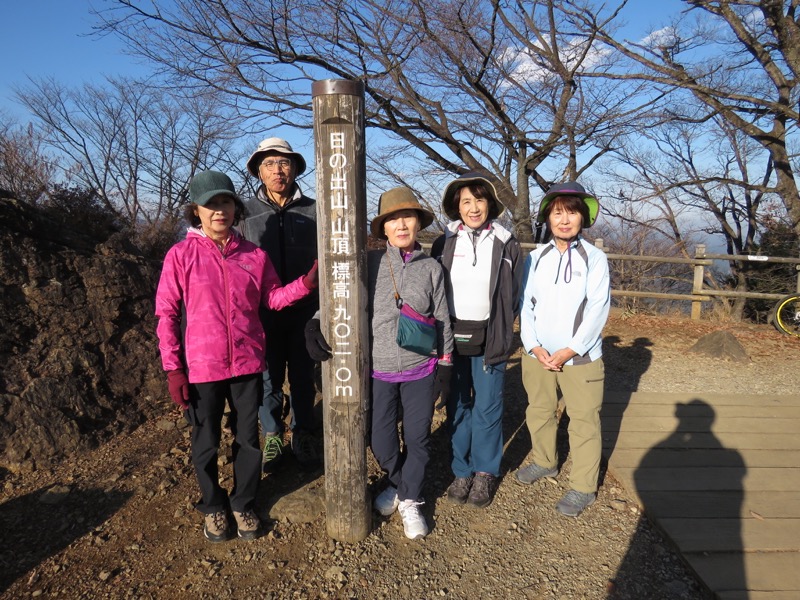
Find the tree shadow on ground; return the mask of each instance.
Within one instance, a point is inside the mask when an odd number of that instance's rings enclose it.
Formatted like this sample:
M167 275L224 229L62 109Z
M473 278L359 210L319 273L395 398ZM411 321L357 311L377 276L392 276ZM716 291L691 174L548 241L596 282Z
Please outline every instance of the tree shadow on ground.
M3 533L0 548L0 594L22 575L31 571L48 558L56 554L78 539L92 531L116 513L129 499L131 492L109 491L94 488L86 489L57 487L41 488L28 494L10 500L0 505L0 529Z

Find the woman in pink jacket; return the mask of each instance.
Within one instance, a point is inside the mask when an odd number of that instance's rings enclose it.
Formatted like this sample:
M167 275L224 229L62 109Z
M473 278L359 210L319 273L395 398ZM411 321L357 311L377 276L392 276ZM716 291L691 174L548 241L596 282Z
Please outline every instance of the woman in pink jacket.
M224 173L205 170L194 177L189 186L190 202L185 213L190 225L186 239L171 247L165 259L156 296L157 331L163 367L167 373L171 398L185 411L192 428L192 459L202 496L198 509L205 514L204 536L212 542L224 541L228 536L228 506L233 514L240 539L256 539L260 530L260 522L253 509L261 468L257 411L262 394L265 348L265 334L259 318L259 307L263 305L275 310L288 306L309 294L317 285L317 263L307 274L283 287L266 253L240 235L233 227L244 214L244 206L236 194L232 181ZM219 483L217 459L225 399L230 401L234 434L233 453L234 483L230 498Z

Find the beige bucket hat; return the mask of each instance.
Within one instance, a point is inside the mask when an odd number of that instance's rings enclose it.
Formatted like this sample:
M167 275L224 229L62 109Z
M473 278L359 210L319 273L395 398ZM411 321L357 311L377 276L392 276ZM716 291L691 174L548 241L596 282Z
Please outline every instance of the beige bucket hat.
M279 153L293 158L297 167L296 175L299 175L305 171L306 167L306 162L302 155L294 151L289 143L285 140L276 137L272 137L261 141L256 149L251 155L247 162L247 169L254 177L259 178L258 168L264 154L271 151Z
M429 226L434 220L434 216L432 212L422 207L416 197L410 189L406 187L397 187L385 192L380 196L379 203L379 214L372 220L370 228L373 236L379 239L387 239L383 229L383 224L392 214L402 210L414 210L418 212L420 216L420 228L423 229Z

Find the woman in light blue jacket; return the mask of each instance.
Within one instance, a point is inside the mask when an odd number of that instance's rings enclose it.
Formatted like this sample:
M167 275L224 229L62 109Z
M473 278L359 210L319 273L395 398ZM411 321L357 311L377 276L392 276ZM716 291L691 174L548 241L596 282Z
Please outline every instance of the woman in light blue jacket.
M554 477L558 472L558 458L556 448L558 388L562 392L570 418L569 439L572 462L569 491L555 507L563 515L576 517L596 500L601 454L600 408L603 398L604 373L601 333L608 316L610 304L609 270L605 254L586 241L580 234L584 226L589 226L595 221L599 207L598 201L577 182L568 182L550 187L541 203L538 220L546 223L552 239L529 255L521 300L520 330L523 347L522 365L523 381L528 396L527 423L532 442L533 462L517 471L516 478L519 483L530 484L544 477Z

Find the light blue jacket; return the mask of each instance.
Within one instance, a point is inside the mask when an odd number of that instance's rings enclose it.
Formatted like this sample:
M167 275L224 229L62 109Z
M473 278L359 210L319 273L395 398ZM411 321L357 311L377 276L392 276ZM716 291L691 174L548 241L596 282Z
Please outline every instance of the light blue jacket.
M570 365L586 364L602 357L602 330L606 323L610 306L610 283L608 263L604 253L579 236L563 254L559 252L553 241L534 250L527 259L521 298L520 332L524 350L528 352L540 345L551 354L566 346L578 354L565 364Z

